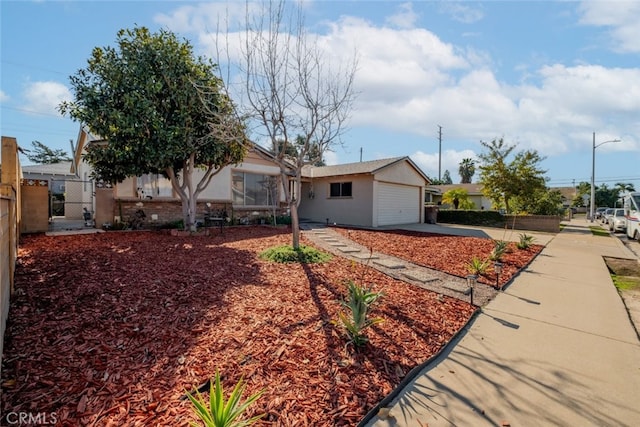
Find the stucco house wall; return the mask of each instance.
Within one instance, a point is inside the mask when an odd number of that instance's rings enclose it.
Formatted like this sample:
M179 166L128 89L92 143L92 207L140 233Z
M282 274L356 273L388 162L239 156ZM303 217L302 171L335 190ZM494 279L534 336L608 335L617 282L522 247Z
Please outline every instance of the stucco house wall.
M326 222L340 224L363 225L372 223L373 185L373 176L357 175L355 176L346 176L326 177L314 179L313 182L304 182L302 186L302 198L299 210L300 219L318 222ZM346 198L330 198L329 191L331 183L352 181L352 197Z
M305 182L303 183L302 196L299 212L301 219L317 222L325 222L348 225L375 227L387 224L399 224L405 222L422 222L424 218L423 208L424 202L424 190L429 178L407 157L403 157L323 167L307 167L304 171ZM352 194L348 197L331 197L329 192L331 183L352 182Z
M406 163L396 163L375 173L375 179L376 181L392 183L399 183L404 185L419 186L425 187L425 182L424 177L419 174L415 169L407 167Z
M232 212L236 218L252 218L273 213L274 209L278 215L283 213L282 205L285 201L284 191L280 179L280 167L268 159L269 153L255 144L249 151L242 163L226 166L213 177L208 186L198 197L197 218L202 220L207 204L211 205L212 211L225 210L230 217ZM179 200L169 181L160 174L141 177L130 177L119 183L106 186L102 183L95 184L97 196L99 192L101 197L91 198L97 227L107 223L113 223L131 217L142 204L146 216L157 223L174 221L182 218ZM235 172L268 176L278 183L275 197L276 203L256 205L234 203L233 176ZM82 160L82 154L92 142L105 142L90 134L86 128L81 127L76 146L74 171L76 168L79 176L91 176L91 166ZM195 170L193 177L194 184L199 182L205 172L201 170ZM153 181L153 185L141 184L141 179L148 184Z

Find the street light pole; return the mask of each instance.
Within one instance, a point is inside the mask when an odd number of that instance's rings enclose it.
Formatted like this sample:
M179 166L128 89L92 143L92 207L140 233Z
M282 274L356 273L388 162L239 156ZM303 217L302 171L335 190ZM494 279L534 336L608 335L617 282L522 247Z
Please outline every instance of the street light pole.
M614 142L620 142L620 139L609 140L600 143L596 145L595 136L595 132L593 132L592 155L592 161L591 184L590 209L590 220L593 224L594 220L595 210L595 152L596 148L604 144Z
M594 216L595 210L594 206L595 198L595 188L594 184L595 180L594 178L595 170L595 151L596 147L595 142L595 132L593 132L592 158L591 186L590 191L591 189L590 202L590 222L594 223Z

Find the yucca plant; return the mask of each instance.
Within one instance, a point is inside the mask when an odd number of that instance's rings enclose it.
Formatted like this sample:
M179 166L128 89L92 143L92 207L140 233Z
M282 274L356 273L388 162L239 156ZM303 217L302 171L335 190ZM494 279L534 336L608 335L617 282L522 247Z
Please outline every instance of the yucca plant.
M187 392L186 394L194 407L194 411L198 418L203 422L206 427L243 427L248 426L254 423L264 416L264 414L253 417L247 420L241 420L239 419L249 406L255 402L262 394L264 390L258 392L248 398L242 404L240 401L245 388L244 382L242 378L237 382L233 390L226 401L225 400L223 388L219 372L216 370L215 378L210 383L209 402L196 390L197 398ZM192 421L191 426L194 427L200 425Z
M516 245L518 249L520 249L524 250L529 248L533 243L535 239L535 237L524 233L519 235L519 241Z
M373 292L371 288L366 288L350 280L347 282L348 294L348 301L342 301L342 305L350 310L350 316L342 312L338 312L338 317L342 325L345 329L350 340L356 347L362 346L368 342L368 338L364 333L365 329L384 320L380 318L368 318L370 306L383 296L383 292Z
M467 264L467 269L469 273L474 275L479 276L485 273L489 265L489 260L483 260L479 258L474 256Z
M500 261L502 257L507 250L508 244L508 242L500 240L497 240L493 249L488 258L492 261Z

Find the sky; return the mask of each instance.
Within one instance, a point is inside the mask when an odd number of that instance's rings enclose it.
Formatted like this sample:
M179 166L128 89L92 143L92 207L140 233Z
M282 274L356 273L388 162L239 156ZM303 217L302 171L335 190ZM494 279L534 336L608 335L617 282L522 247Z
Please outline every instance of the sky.
M302 0L308 34L319 38L329 64L356 55L359 64L354 78L357 97L340 144L325 156L328 165L408 155L429 177L439 178L448 170L454 183L460 182L458 167L463 158L475 159L486 150L480 143L502 138L517 151L536 150L544 159L541 165L551 187L573 186L591 180L595 144L595 184L613 187L618 183L630 183L640 190L640 1L374 1L346 1ZM130 1L0 1L1 32L0 57L0 134L17 138L19 146L29 149L33 140L71 152L70 140L76 140L80 125L56 111L61 101L74 99L69 77L86 66L93 47L116 46L117 30L143 25L154 31L165 28L190 41L197 54L215 57L214 35L221 22L230 21L228 33L234 33L233 20L244 11L244 2Z

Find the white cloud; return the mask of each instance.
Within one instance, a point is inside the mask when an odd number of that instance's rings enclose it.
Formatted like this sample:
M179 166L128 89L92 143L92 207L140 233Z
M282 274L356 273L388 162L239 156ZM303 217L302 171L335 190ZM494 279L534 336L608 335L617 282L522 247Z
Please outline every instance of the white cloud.
M10 98L4 91L0 90L0 102L5 102L9 100Z
M330 166L331 165L336 165L340 163L337 154L333 151L326 151L323 155L323 159L326 165Z
M413 10L412 3L403 3L398 7L399 11L395 14L386 18L386 23L394 27L408 29L414 27L417 20L418 16Z
M637 119L640 109L640 68L610 68L586 64L574 66L551 63L535 69L526 68L527 78L519 83L506 83L493 71L495 59L479 49L457 46L446 42L426 29L408 27L409 19L395 21L399 15L395 15L386 22L394 22L398 28L378 26L362 18L343 16L338 21L326 23L318 35L318 44L327 54L327 62L340 63L357 53L359 61L355 84L359 95L353 109L349 126L399 131L412 135L433 137L433 129L437 123L445 127L447 138L477 142L502 137L509 143L518 143L518 149L535 149L548 156L584 147L585 139L595 128L603 134L623 138L626 147L637 146L640 124ZM620 29L629 28L619 7L608 15L603 11L600 21L593 6L583 6L583 25L617 25ZM462 158L471 157L467 152L454 153L443 159L443 169L450 169L453 178L457 172L457 165ZM482 11L458 4L447 6L451 12L467 10L467 20L482 19ZM185 17L175 12L176 21L195 28L206 28L185 13ZM431 158L421 162L426 154L418 152L414 155L421 168L438 163ZM210 34L201 33L200 44L212 51L214 43ZM628 6L625 13L636 16L635 22L640 22L635 6ZM400 6L400 14L413 12L409 3ZM240 38L238 33L231 35L237 53ZM191 13L205 14L204 10L192 8ZM627 39L629 47L636 41Z
M50 81L37 82L29 83L24 92L24 97L27 103L22 107L29 112L38 114L57 115L61 115L57 110L58 105L63 101L67 101L72 99L72 95L67 87L61 83Z
M194 6L188 5L179 7L170 14L157 14L154 18L155 22L160 24L175 32L184 33L209 34L218 30L224 33L229 29L243 28L244 26L246 11L246 6L244 2L209 2L207 3L201 3ZM249 3L249 7L253 8L257 7L257 3Z
M635 53L640 52L640 21L640 2L636 1L583 1L580 6L579 11L581 14L580 23L586 25L610 28L609 35L612 40L612 50L624 53Z
M483 11L479 8L470 6L471 3L447 2L441 2L441 11L451 16L453 20L468 24L482 20L484 17Z
M356 89L360 94L360 104L367 105L371 102L382 101L386 106L404 103L408 100L448 83L451 78L449 71L468 68L469 64L455 49L452 45L443 42L432 33L424 29L397 30L377 27L362 19L346 17L331 25L330 31L321 38L327 52L342 59L357 52L359 67L356 78Z

